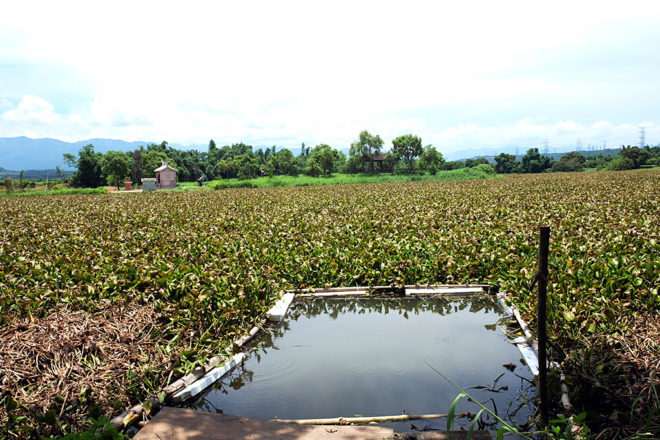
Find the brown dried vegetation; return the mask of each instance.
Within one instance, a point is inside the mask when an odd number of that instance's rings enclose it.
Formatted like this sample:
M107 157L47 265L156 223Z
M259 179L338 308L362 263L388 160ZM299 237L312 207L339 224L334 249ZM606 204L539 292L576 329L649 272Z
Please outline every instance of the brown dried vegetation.
M55 410L61 422L77 426L83 422L82 417L91 412L103 413L107 408L128 406L131 402L131 389L137 387L133 392L136 396L141 394L140 383L132 381L128 372L145 370L160 371L169 363L169 359L158 347L157 313L152 306L136 305L111 305L106 302L96 312L74 311L66 307L39 319L24 317L9 324L0 331L0 384L4 392L8 392L20 402L19 414L34 417ZM6 423L7 415L3 407L0 411L0 423Z

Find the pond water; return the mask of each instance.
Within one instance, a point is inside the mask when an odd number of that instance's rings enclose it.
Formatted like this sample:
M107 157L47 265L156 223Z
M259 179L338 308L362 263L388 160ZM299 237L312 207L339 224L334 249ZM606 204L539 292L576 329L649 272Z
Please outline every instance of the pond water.
M532 375L517 349L497 326L502 316L497 304L488 295L463 298L448 297L380 299L371 298L349 299L296 299L283 323L262 336L243 365L205 392L193 403L193 407L207 411L264 419L287 419L398 415L404 411L408 414L447 413L452 401L460 392L430 367L441 372L502 417L523 423L534 409L526 402L533 397ZM436 419L384 424L400 432L415 429L446 429L446 419ZM463 397L457 407L457 412L479 412L476 405ZM468 426L469 420L456 420L456 426ZM484 421L493 421L492 417L484 417Z

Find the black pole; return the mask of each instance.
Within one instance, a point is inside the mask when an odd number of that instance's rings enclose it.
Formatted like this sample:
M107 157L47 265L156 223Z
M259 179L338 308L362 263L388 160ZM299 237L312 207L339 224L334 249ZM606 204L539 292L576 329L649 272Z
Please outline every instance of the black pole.
M547 291L548 269L548 259L550 228L547 226L540 226L540 236L539 249L538 270L537 274L538 280L538 300L537 317L538 339L539 377L538 386L540 398L540 407L541 419L543 427L547 426L548 420L547 370L546 341L547 343L546 322Z

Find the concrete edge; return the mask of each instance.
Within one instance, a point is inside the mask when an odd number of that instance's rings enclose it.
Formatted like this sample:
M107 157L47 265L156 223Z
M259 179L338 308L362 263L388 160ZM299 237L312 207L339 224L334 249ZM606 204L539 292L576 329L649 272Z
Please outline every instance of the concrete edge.
M270 321L274 321L278 322L283 320L289 307L293 301L296 294L291 292L283 294L281 299L279 299L273 307L267 312L267 316Z
M208 387L228 374L243 363L247 355L243 352L237 354L230 360L221 366L215 368L187 387L173 395L172 399L176 402L181 402L196 396Z
M497 294L498 303L508 318L514 318L527 336L522 336L512 341L519 349L522 355L529 367L535 377L538 376L538 366L539 368L538 354L534 347L530 346L530 343L536 347L536 340L532 337L531 333L526 334L525 329L528 329L528 325L523 319L515 306L507 306L505 301L509 299L508 294L501 292ZM574 409L570 401L568 386L566 383L566 377L562 370L560 365L555 362L549 362L548 367L559 372L560 376L560 387L561 393L560 402L564 410L567 414L571 414Z
M519 350L534 377L538 376L539 368L538 355L534 349L530 344L530 342L533 344L533 340L529 342L527 336L522 336L511 341ZM509 306L505 304L508 299L508 295L501 292L497 294L497 301L506 318L515 318L521 328L525 328L527 326L519 322L515 312L516 310L515 306Z

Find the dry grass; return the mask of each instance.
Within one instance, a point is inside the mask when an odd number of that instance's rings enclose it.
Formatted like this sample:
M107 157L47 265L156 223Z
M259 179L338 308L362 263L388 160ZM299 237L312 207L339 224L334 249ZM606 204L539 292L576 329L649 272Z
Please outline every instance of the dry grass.
M28 317L12 322L0 331L0 384L4 394L9 393L19 405L19 413L29 413L34 416L54 410L60 421L75 426L80 426L94 407L104 408L130 404L130 397L126 390L132 388L130 371L135 373L136 381L141 379L139 372L146 368L164 371L170 359L157 349L157 337L155 332L158 315L151 306L137 305L106 305L94 313L61 309L42 319L33 320ZM0 411L0 424L7 420L7 412L3 407Z

